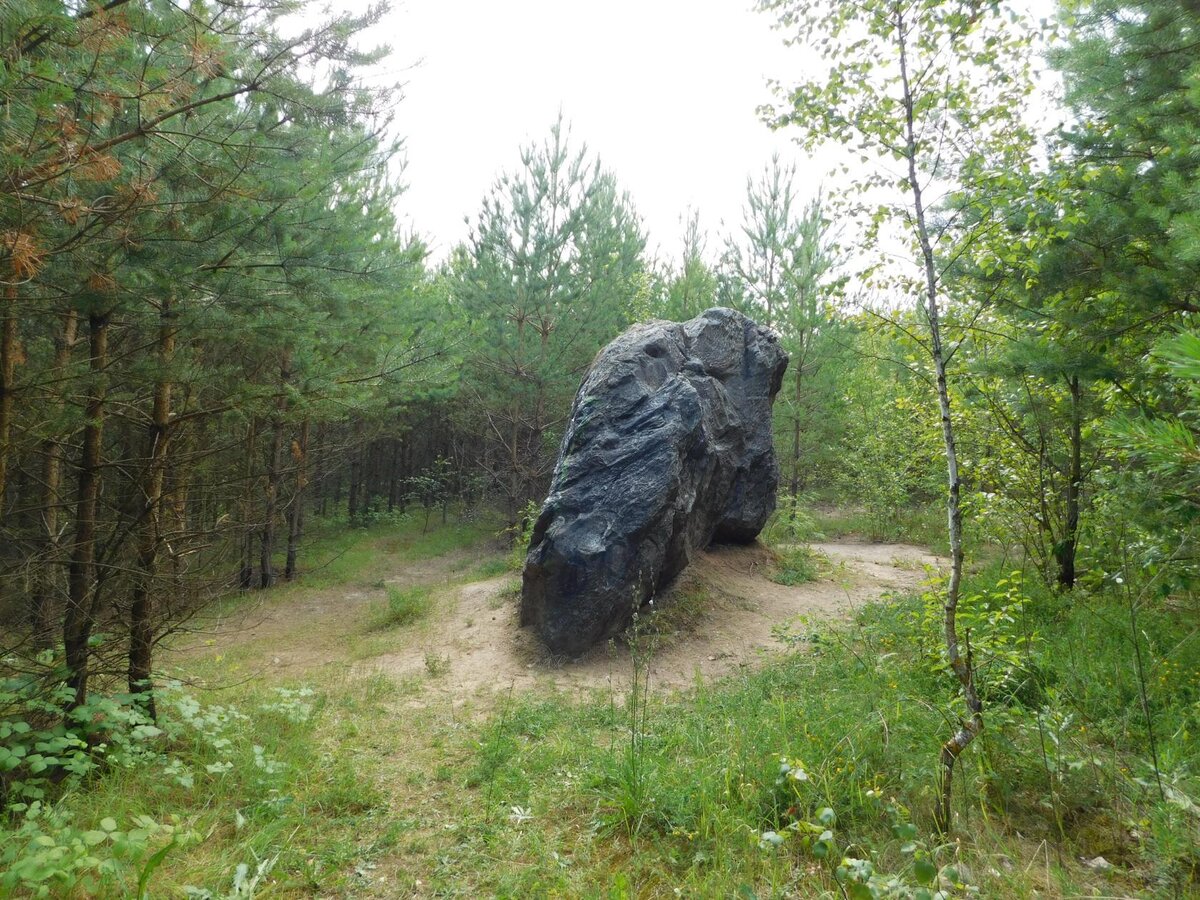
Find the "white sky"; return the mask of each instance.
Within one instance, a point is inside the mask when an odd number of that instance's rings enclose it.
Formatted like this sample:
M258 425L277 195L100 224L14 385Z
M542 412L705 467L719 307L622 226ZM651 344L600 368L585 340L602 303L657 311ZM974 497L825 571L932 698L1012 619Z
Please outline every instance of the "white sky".
M437 260L468 235L464 216L474 217L486 192L501 172L519 167L519 147L546 136L560 109L572 127L572 144L587 143L631 196L649 234L649 249L675 256L684 230L680 220L689 205L699 208L711 255L720 245L720 236L740 222L747 175L758 174L774 152L798 164L801 200L815 192L828 164L810 165L784 132L774 133L758 119L755 108L771 98L765 82L770 73L791 82L802 65L800 48L785 48L768 15L751 11L752 0L607 0L603 3L555 0L406 0L368 37L393 47L387 73L406 83L405 98L398 107L397 128L406 141L408 190L399 208L403 225L427 237Z

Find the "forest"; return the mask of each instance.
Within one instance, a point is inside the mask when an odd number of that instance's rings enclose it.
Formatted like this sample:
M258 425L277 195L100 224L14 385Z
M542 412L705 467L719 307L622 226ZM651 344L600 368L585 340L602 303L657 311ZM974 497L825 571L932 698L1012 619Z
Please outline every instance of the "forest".
M348 14L278 0L2 0L0 37L0 897L256 897L1184 897L1200 895L1200 5L1192 0L1060 0L1039 18L1023 3L977 0L758 0L758 19L797 55L796 79L763 85L759 117L798 148L746 176L742 221L709 230L704 210L680 210L680 252L656 253L634 198L563 115L520 148L469 217L467 238L442 258L402 227L404 106L400 88L380 85L379 6ZM547 491L574 393L596 352L634 322L688 319L714 306L732 307L775 329L791 358L773 413L781 480L777 513L752 550L715 551L624 635L584 663L541 656L511 629L529 530ZM732 650L732 628L773 597L787 619L762 623L764 647ZM500 663L469 641L477 632L518 647ZM817 151L839 161L833 174L801 161Z

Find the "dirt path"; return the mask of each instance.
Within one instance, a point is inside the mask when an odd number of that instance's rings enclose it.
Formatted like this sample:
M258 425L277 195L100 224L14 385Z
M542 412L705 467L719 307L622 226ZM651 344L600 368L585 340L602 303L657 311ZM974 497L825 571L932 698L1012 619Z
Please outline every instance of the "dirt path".
M759 663L784 648L772 632L802 619L832 618L890 591L916 588L938 560L922 549L909 545L836 542L812 545L828 561L826 578L792 588L769 581L770 555L762 546L715 548L702 554L664 600L661 615L666 628L651 656L650 678L660 688L679 689ZM609 643L574 661L551 658L528 631L518 628L517 577L503 576L459 587L423 629L395 635L396 647L355 666L360 674L382 672L401 679L424 679L423 690L408 701L413 707L447 699L456 705L502 692L527 690L539 684L578 694L594 689L625 690L633 671L629 647Z
M405 701L411 706L472 703L486 709L497 694L543 686L579 695L594 690L626 690L633 670L630 647L613 641L574 661L550 656L531 633L518 627L518 577L506 575L463 584L462 579L488 554L480 548L467 548L424 560L388 560L371 574L371 583L315 589L299 584L260 603L237 608L179 651L182 659L210 656L229 669L247 674L272 670L282 676L299 676L323 666L335 666L353 677L381 673L416 686ZM658 688L679 689L760 663L784 648L772 632L804 621L833 618L891 591L917 588L937 559L915 546L844 541L812 545L823 559L821 580L789 588L769 580L771 556L762 546L716 547L702 554L663 598L654 620L657 633L650 659L650 678ZM407 586L433 585L436 606L424 622L382 631L368 630L373 606L383 603L387 585Z
M347 641L361 631L372 604L381 601L389 584L403 587L444 584L462 576L480 559L480 547L467 547L431 558L414 560L391 560L360 583L320 589L308 588L302 580L294 585L283 585L264 595L252 594L228 612L201 623L195 635L175 648L181 659L212 655L215 649L225 656L258 657L262 668L303 671L347 659Z

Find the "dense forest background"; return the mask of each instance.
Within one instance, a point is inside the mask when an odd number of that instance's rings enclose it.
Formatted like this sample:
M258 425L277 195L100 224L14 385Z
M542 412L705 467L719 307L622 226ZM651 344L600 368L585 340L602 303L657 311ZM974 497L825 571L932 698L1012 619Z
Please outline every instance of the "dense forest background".
M1064 0L1054 22L1034 23L984 2L763 3L783 33L829 63L810 83L778 85L762 116L806 146L844 145L846 177L828 181L779 158L747 179L744 221L725 233L707 232L701 211L682 211L683 255L653 259L634 199L562 119L521 149L471 218L469 238L440 263L396 225L403 104L367 74L380 56L365 48L380 11L297 25L294 3L8 0L0 12L0 647L0 799L18 818L70 779L97 703L114 702L153 721L160 648L234 593L266 591L309 568L308 530L491 517L517 541L546 491L574 390L594 353L629 324L651 318L686 319L714 305L734 306L778 330L792 360L774 412L783 478L775 535L806 542L836 513L869 539L929 542L975 571L1023 572L1019 599L996 580L970 594L993 599L965 611L965 657L986 704L1029 705L1046 761L1046 716L1123 711L1105 746L1125 748L1145 764L1136 777L1155 806L1150 886L1178 897L1195 888L1197 673L1194 668L1200 375L1200 7L1163 0ZM1025 608L1037 600L1048 619L1091 612L1124 634L1118 685L1079 671L1087 696L1029 681ZM961 536L946 533L945 421L956 439ZM1059 832L1074 813L1060 799L1075 768L1044 765ZM1065 125L1039 134L1029 109L1061 107ZM949 722L978 712L942 683ZM19 740L31 724L56 736L36 751Z

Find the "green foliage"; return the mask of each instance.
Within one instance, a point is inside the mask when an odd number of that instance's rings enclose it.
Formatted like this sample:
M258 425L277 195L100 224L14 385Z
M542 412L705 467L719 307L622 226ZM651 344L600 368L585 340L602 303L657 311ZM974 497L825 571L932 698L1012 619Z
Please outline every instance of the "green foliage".
M130 598L147 583L163 616L184 619L242 555L292 511L303 510L310 476L328 500L355 466L353 509L310 523L306 585L386 584L377 557L424 560L494 536L494 522L448 520L450 511L499 498L511 527L511 554L476 566L480 578L521 569L572 393L595 350L638 317L688 318L722 301L776 326L793 362L776 403L776 439L788 495L762 537L779 553L778 581L793 585L817 577L820 560L805 544L832 533L942 545L944 466L926 314L910 307L919 290L938 295L970 539L979 553L956 613L988 719L956 800L968 825L957 847L923 842L945 719L967 716L946 663L943 585L860 609L852 623L784 635L792 653L679 698L653 693L651 646L685 629L711 598L692 586L629 634L635 677L627 698L548 696L540 686L469 729L413 706L413 732L396 732L392 681L338 686L338 714L323 732L324 693L278 684L242 689L237 703L210 704L172 681L156 687L157 715L105 682L77 707L56 654L0 664L0 894L143 896L170 871L174 893L248 898L272 879L281 893L346 893L343 876L406 830L433 893L916 897L980 894L1190 893L1197 885L1200 653L1192 637L1197 585L1200 227L1197 8L1164 0L1088 0L1064 4L1052 63L1064 79L1067 124L1041 153L1019 114L1029 91L1028 30L1007 3L765 0L789 40L807 41L811 65L766 114L808 146L842 144L855 189L802 205L793 168L777 159L748 184L745 218L712 261L698 211L688 212L680 260L651 269L633 202L559 121L485 197L468 241L438 273L424 271L424 246L397 234L387 91L368 90L355 73L378 58L354 48L379 11L320 22L287 39L274 26L294 6L273 1L224 9L220 23L167 3L85 7L23 0L4 6L0 175L13 190L0 198L3 463L4 597L24 601L27 582L61 596L64 569L86 570L84 607L117 638L88 648L96 658L128 643ZM78 553L74 452L108 415L100 446L102 573ZM425 749L406 775L438 785L419 799L443 826L385 815L381 746ZM392 586L369 628L411 627L435 612L433 589ZM136 508L155 491L145 458L169 433L171 453L160 473L173 502ZM1109 885L1070 862L1103 855L1116 865ZM853 314L842 300L841 265L867 293ZM834 249L831 219L865 252L848 260ZM103 327L117 352L104 361L81 343ZM1013 864L1029 842L1057 848L1035 866ZM377 440L391 441L391 485L370 454ZM895 265L897 236L933 274ZM164 385L168 431L145 433ZM153 518L148 540L163 566L126 540ZM65 473L54 489L38 469L57 453ZM450 657L426 652L426 675L446 675ZM174 353L150 350L171 331ZM64 321L82 322L73 350Z
M675 321L685 321L718 304L718 279L711 265L705 258L707 237L700 224L700 212L692 208L686 215L682 254L678 267L663 274L665 292L656 305L647 311L652 316Z
M747 178L745 208L739 234L727 238L718 275L722 305L732 306L791 337L816 327L815 319L825 287L823 282L834 261L827 242L820 198L814 198L803 211L799 211L795 187L796 166L785 166L776 155L758 180Z
M868 790L865 797L877 807L880 818L890 820L892 835L902 842L899 853L908 860L901 874L883 875L868 859L838 855L834 829L838 818L831 807L813 808L813 797L822 795L799 760L783 757L780 761L780 772L776 785L794 801L787 812L794 820L780 831L768 830L758 835L759 847L769 852L792 845L832 869L834 880L843 894L856 900L882 900L887 897L908 900L941 900L976 892L960 880L957 868L950 864L939 867L935 860L940 856L952 857L952 845L931 847L918 838L918 830L907 811L892 804L886 804L876 790Z
M504 530L504 534L510 542L510 549L506 560L508 570L518 572L523 570L534 528L542 508L537 502L531 500L526 502L519 512L516 524Z
M386 607L375 614L370 624L371 630L384 630L413 624L428 617L434 606L431 589L426 586L418 586L403 588L389 585L386 589L387 595Z
M568 127L559 119L545 141L522 148L520 169L502 175L485 198L467 245L457 248L450 263L453 301L467 319L475 351L464 374L472 404L469 410L475 433L491 446L497 463L491 467L492 489L502 498L510 515L543 491L554 462L562 418L577 387L578 376L598 350L628 324L628 311L643 300L645 238L630 198L619 190L616 180L585 147L571 149Z
M777 508L760 535L760 539L772 547L782 548L788 545L824 539L824 537L813 514L804 498L798 496L782 495L778 498Z
M77 708L68 706L74 694L62 681L66 670L52 652L46 651L39 656L33 666L23 671L9 668L16 660L6 661L0 687L0 800L6 806L46 800L60 786L74 786L100 766L134 766L155 753L148 747L163 731L152 722L131 696L93 696Z
M1020 579L985 571L967 585L963 612L989 696L989 724L977 753L964 758L959 814L972 824L952 843L924 840L943 724L940 711L955 688L940 653L940 622L926 619L925 599L900 597L867 606L849 626L812 629L793 641L801 652L681 696L644 688L596 698L577 706L536 692L509 701L471 742L468 782L481 788L461 801L472 821L499 823L465 845L439 874L446 885L467 881L480 893L524 889L575 893L585 885L616 885L606 862L618 853L630 885L663 885L699 895L734 895L744 883L765 897L787 885L807 896L842 896L842 889L920 897L943 889L950 896L1027 896L1035 890L1087 894L1093 876L1068 861L1102 855L1120 866L1109 892L1137 894L1141 878L1186 878L1197 824L1181 811L1196 794L1195 776L1182 774L1198 751L1189 737L1192 688L1170 700L1171 675L1153 697L1155 725L1179 802L1159 803L1142 783L1153 784L1137 702L1127 623L1122 631L1119 596L1098 595L1073 605L1040 588L1035 572ZM1186 671L1200 649L1177 645L1187 626L1156 614L1144 622L1153 639L1155 672L1163 672L1162 652ZM1063 869L1050 853L1053 881L1042 881L1043 866L1005 865L1032 858L1042 839L1062 846ZM523 863L494 870L481 862L500 852ZM588 824L596 835L578 847L579 826ZM1118 696L1105 684L1119 672L1124 684ZM567 847L575 847L570 867L555 865Z
M1176 389L1186 399L1179 413L1117 420L1112 427L1118 440L1144 464L1168 503L1190 520L1192 513L1200 508L1200 479L1197 474L1200 452L1197 446L1197 411L1200 407L1200 333L1185 332L1163 341L1156 349L1156 356Z
M447 507L451 499L453 474L451 461L439 456L429 468L407 480L406 489L411 500L420 504L424 511L423 531L428 529L430 516L433 510L440 506L443 511L442 525L446 524Z
M102 818L93 829L81 830L58 808L36 801L14 805L7 811L20 823L0 842L0 861L5 869L0 876L0 888L13 893L18 891L36 897L45 897L73 891L98 894L120 889L121 884L130 885L125 873L137 873L136 897L144 898L149 879L169 852L198 838L196 834L179 832L172 824L162 824L145 815L134 816L126 829L112 817Z
M904 538L905 512L914 505L933 504L941 493L945 468L936 406L930 402L928 382L922 376L929 364L922 360L923 352L899 330L876 329L859 332L856 347L867 357L842 386L847 414L842 423L842 452L834 470L835 483L841 498L861 506L867 517L867 536L876 540L895 540Z
M43 896L74 891L145 896L149 881L171 853L180 852L202 840L194 829L181 826L175 812L165 817L146 813L154 801L143 798L140 812L100 808L91 824L76 804L100 783L142 778L154 781L157 791L207 792L217 786L237 791L247 804L271 797L289 771L272 748L252 742L261 736L245 731L251 720L262 730L271 720L299 733L307 729L318 712L319 700L311 689L278 688L253 707L254 718L232 707L202 704L175 682L157 689L158 719L152 724L130 697L93 695L86 704L64 714L60 701L71 696L55 685L53 659L45 659L47 671L5 679L0 747L7 762L5 807L6 827L0 828L0 888Z
M1010 704L1019 699L1023 703L1036 705L1039 695L1036 672L1029 669L1034 648L1042 645L1041 636L1027 613L1030 601L1023 586L1022 572L1017 571L990 581L980 590L964 592L957 613L958 623L970 645L980 694L989 704ZM949 669L944 642L940 639L940 627L943 617L944 592L941 578L933 578L922 596L921 621L914 632L922 637L921 648L932 673L947 673Z
M775 569L770 578L777 583L788 586L793 586L817 580L820 576L819 561L818 554L809 547L799 546L782 551L778 556Z

